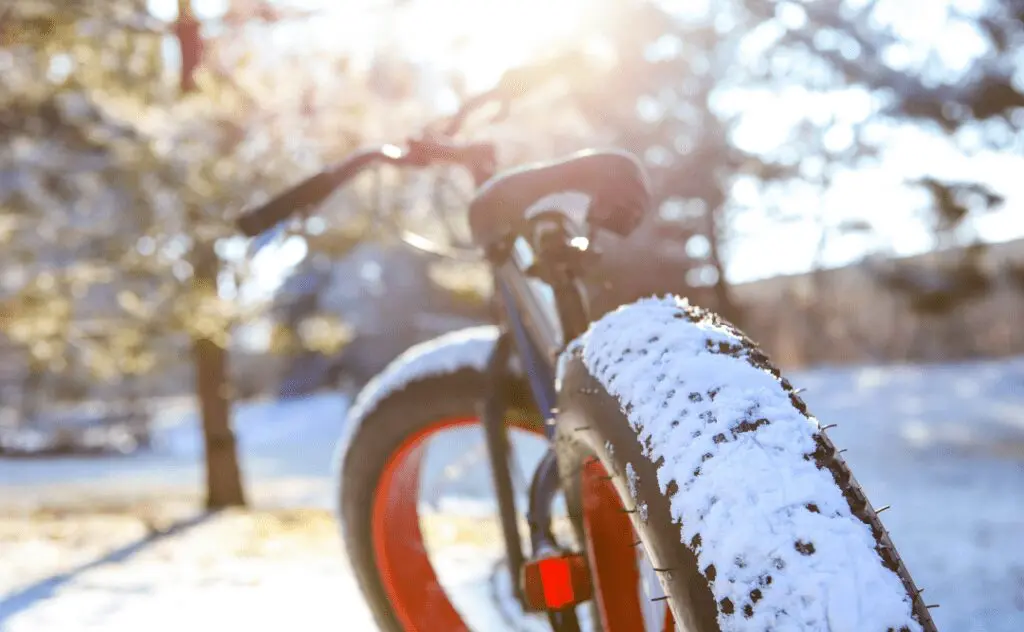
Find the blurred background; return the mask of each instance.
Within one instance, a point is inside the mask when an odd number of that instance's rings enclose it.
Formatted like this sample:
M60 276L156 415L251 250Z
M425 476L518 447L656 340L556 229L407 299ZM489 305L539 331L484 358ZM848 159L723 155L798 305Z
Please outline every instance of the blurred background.
M452 244L465 237L463 206L472 193L468 175L451 169L369 171L251 258L231 221L242 211L365 145L401 142L498 80L509 68L573 50L585 60L525 95L502 123L469 125L465 138L496 141L502 168L590 147L621 146L640 156L652 177L656 210L628 240L606 239L594 286L602 311L651 293L675 292L737 323L808 390L810 406L826 422L842 420L853 466L877 506L899 498L887 521L915 576L944 605L935 616L946 630L1024 629L1024 343L1024 92L1024 4L1014 0L17 0L0 5L0 513L0 630L129 626L142 610L110 617L57 607L75 564L112 552L135 536L173 533L178 508L248 506L261 513L232 514L256 542L300 530L320 546L337 548L327 515L305 510L333 506L329 453L353 394L408 345L488 320L488 269L411 249L398 238L404 230ZM322 589L328 603L342 588L308 584L303 600ZM310 623L338 613L305 608ZM270 595L297 590L281 581Z

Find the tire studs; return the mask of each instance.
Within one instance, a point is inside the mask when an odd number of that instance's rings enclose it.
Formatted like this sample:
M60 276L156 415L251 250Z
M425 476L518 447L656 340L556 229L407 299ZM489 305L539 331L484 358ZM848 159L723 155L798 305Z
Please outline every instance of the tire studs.
M824 432L830 429L836 428L839 424L832 423L820 428L820 432Z
M932 604L930 605L929 605L924 606L928 609L938 608L940 607L939 604Z
M667 595L659 597L649 599L653 602L657 602L664 601L669 599L669 596L668 597Z
M881 513L891 508L891 505L887 505L875 510L876 515Z

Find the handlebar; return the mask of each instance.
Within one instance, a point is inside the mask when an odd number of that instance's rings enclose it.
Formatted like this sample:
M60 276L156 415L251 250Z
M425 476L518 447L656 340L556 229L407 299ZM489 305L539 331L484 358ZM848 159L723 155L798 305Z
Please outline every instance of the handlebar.
M379 162L400 166L426 167L435 164L457 164L465 167L471 171L478 186L493 175L496 163L495 148L491 143L456 144L445 140L455 135L472 113L488 103L498 101L502 108L496 119L506 112L510 101L524 93L528 87L548 80L576 58L573 53L548 62L511 70L506 73L495 88L467 100L442 128L439 136L410 141L406 150L390 145L358 151L346 160L307 179L279 194L261 206L245 212L237 222L239 230L248 237L254 237L282 223L295 214L321 203L336 190L368 167Z
M279 194L261 206L246 212L236 223L245 236L253 237L273 227L296 213L322 202L340 185L377 160L398 160L383 148L375 150L360 151L339 165L316 174Z
M424 167L436 164L459 164L469 169L479 181L485 179L493 172L496 161L494 146L488 143L456 144L433 140L410 141L410 149L404 150L394 145L389 145L358 151L346 160L299 183L279 194L261 206L245 212L236 224L244 236L253 237L272 228L296 214L321 203L336 190L367 168L377 163L405 166Z

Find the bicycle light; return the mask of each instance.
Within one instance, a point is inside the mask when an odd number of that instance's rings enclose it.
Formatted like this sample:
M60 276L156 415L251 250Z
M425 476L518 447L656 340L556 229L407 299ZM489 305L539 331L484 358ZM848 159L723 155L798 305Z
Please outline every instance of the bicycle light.
M526 608L532 611L555 611L574 606L590 599L593 592L587 565L582 554L562 554L525 563L522 569L523 594Z

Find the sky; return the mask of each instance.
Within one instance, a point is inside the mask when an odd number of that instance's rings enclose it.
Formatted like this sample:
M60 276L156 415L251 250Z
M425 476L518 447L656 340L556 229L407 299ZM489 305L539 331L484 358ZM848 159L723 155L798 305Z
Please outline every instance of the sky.
M507 68L522 62L542 46L570 37L585 12L586 0L408 0L403 19L388 10L395 0L298 0L290 4L323 10L317 18L268 31L268 47L343 48L358 58L391 45L411 52L416 60L439 71L456 66L465 71L472 90L486 87ZM982 240L1001 241L1024 237L1024 181L1024 152L1011 155L980 151L966 158L945 139L921 131L880 129L888 148L877 165L841 174L824 195L812 189L788 194L786 208L805 211L809 218L821 211L834 218L847 216L867 219L876 229L876 237L847 236L831 240L824 254L825 265L840 265L858 260L869 249L881 248L898 255L916 254L932 248L931 237L908 210L924 207L928 200L903 185L904 180L929 174L985 182L1007 197L1003 208L976 221L973 228ZM909 64L936 54L948 68L964 68L971 57L984 52L977 34L962 24L946 22L948 7L975 12L982 0L880 0L877 16L892 26L909 43L890 52L892 64ZM811 221L774 225L754 211L738 218L728 250L728 275L733 282L806 271L815 261L820 229ZM747 92L733 96L744 108L744 121L735 131L737 142L747 149L768 150L785 143L788 127L806 107L821 107L852 126L870 113L870 97L854 90L827 103L813 104L810 95L799 91ZM261 254L255 265L262 290L271 290L306 252L300 239L271 247ZM753 208L762 203L749 183L740 181L733 192L736 200ZM215 17L223 11L227 0L193 0L201 17ZM149 0L154 15L171 20L176 13L176 0ZM687 0L686 11L711 10L710 0ZM457 57L451 54L452 41L464 40L464 48ZM833 142L843 144L844 125L839 125L833 135ZM785 15L784 20L801 20L798 7ZM962 139L969 145L975 131L967 130Z

